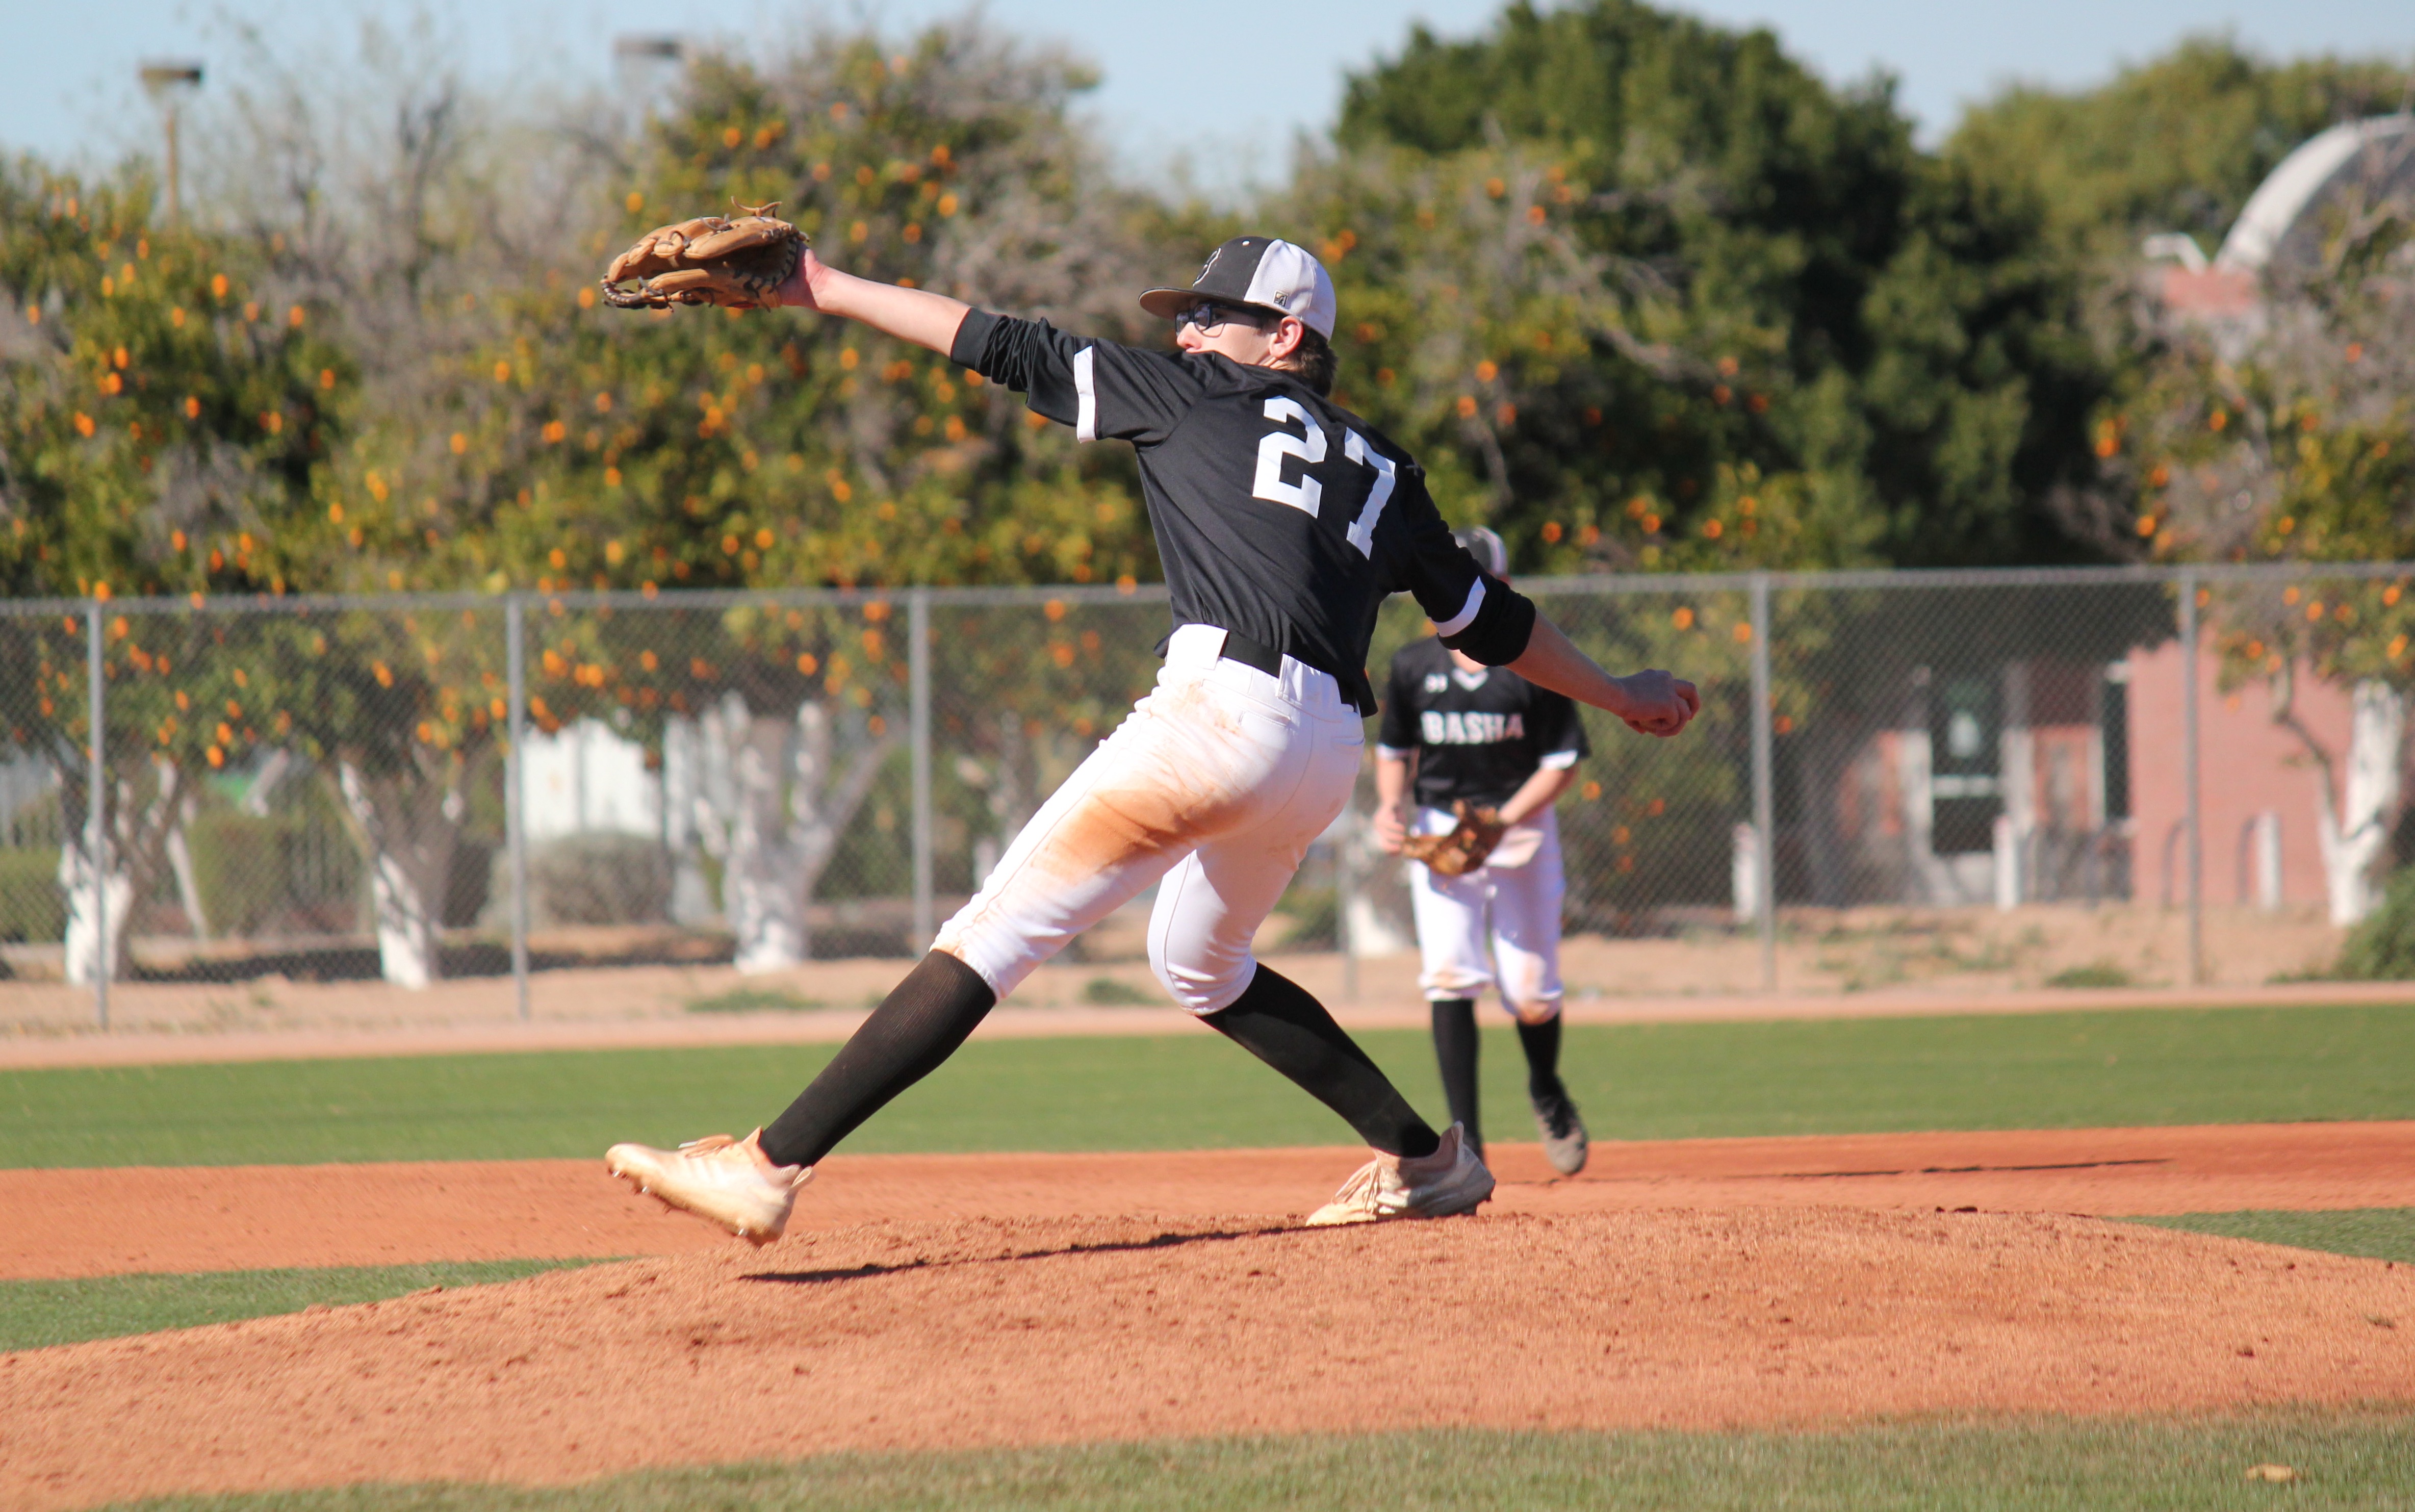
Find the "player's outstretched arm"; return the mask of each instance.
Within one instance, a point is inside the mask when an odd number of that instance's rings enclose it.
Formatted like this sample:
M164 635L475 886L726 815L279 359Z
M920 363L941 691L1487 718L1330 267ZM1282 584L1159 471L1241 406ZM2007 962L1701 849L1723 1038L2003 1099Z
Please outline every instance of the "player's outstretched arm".
M776 304L853 320L892 336L946 355L952 352L953 340L970 307L949 296L859 277L826 266L808 249L802 255L795 274L772 294Z
M1507 666L1530 681L1615 715L1638 732L1663 737L1678 735L1700 710L1700 695L1694 684L1662 670L1647 670L1623 677L1611 675L1579 649L1547 618L1538 612L1525 651Z

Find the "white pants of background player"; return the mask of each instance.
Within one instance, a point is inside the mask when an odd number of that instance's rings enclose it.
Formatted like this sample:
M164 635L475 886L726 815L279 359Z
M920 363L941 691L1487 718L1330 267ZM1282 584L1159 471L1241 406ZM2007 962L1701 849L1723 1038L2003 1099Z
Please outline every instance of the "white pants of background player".
M1177 1004L1199 1015L1227 1008L1246 990L1257 967L1250 943L1313 843L1350 800L1364 754L1360 715L1342 701L1336 679L1284 657L1278 676L1219 656L1223 631L1185 625L1173 636L1157 685L1023 828L974 898L939 931L933 947L968 964L1001 998L1069 941L1162 878L1148 933L1151 966Z
M1422 863L1411 862L1413 910L1422 960L1419 982L1429 1001L1480 998L1488 985L1497 989L1504 1008L1524 1022L1542 1023L1560 1013L1564 995L1558 960L1565 881L1555 812L1548 808L1532 825L1510 830L1494 854L1515 864L1491 863L1457 876L1437 876ZM1448 811L1420 807L1416 822L1418 833L1448 833L1457 821Z

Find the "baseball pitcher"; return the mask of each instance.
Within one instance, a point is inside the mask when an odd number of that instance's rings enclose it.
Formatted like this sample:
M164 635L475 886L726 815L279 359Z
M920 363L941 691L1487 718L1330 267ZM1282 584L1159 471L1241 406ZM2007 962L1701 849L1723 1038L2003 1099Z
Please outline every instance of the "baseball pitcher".
M972 900L942 928L929 951L786 1112L742 1141L717 1134L671 1151L615 1145L607 1166L640 1189L760 1245L779 1235L815 1164L851 1130L954 1053L996 1003L1070 940L1154 883L1150 964L1175 1001L1284 1074L1348 1122L1374 1155L1310 1221L1340 1223L1467 1212L1489 1196L1494 1182L1460 1130L1433 1130L1309 993L1254 960L1250 943L1307 850L1349 799L1363 755L1362 717L1374 710L1363 665L1379 604L1391 591L1412 592L1448 646L1617 714L1637 731L1673 737L1699 710L1696 689L1662 671L1610 676L1452 540L1410 456L1331 399L1335 292L1319 262L1292 243L1245 235L1219 247L1191 288L1147 291L1143 308L1176 322L1176 352L1136 349L841 273L772 232L730 237L790 271L766 294L758 277L732 279L728 296L693 274L702 245L676 229L626 275L665 263L676 301L785 306L859 322L983 374L1086 442L1132 443L1171 595L1173 630L1158 683L1023 829Z
M1383 849L1410 857L1413 906L1437 1059L1451 1115L1482 1159L1475 1000L1491 985L1511 1013L1528 1063L1529 1094L1547 1157L1562 1175L1576 1175L1587 1161L1588 1134L1557 1073L1563 997L1558 959L1564 877L1554 804L1572 784L1589 746L1573 701L1500 666L1488 666L1431 636L1401 650L1392 661L1377 750L1376 840ZM1507 551L1497 534L1480 527L1459 531L1455 537L1494 579L1507 582Z

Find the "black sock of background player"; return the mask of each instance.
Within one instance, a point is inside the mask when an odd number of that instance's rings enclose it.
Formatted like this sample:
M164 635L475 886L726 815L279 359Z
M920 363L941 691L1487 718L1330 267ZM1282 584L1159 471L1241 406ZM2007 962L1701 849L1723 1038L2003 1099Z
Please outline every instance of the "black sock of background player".
M1557 1070L1562 1036L1562 1019L1555 1013L1551 1019L1538 1023L1517 1022L1517 1030L1527 1059L1530 1099L1540 1105L1566 1097L1565 1088L1557 1073Z
M1369 1145L1379 1151L1414 1158L1432 1154L1439 1145L1439 1135L1413 1110L1374 1064L1310 993L1261 964L1248 989L1230 1007L1206 1016L1206 1022L1277 1070L1343 1118Z
M996 1003L996 995L975 971L956 957L933 951L891 993L785 1113L763 1129L760 1146L775 1164L811 1166L871 1115L946 1060L965 1040Z
M1470 1139L1481 1146L1478 1075L1480 1043L1473 1000L1461 998L1433 1001L1431 1005L1432 1035L1438 1067L1451 1118L1462 1126Z

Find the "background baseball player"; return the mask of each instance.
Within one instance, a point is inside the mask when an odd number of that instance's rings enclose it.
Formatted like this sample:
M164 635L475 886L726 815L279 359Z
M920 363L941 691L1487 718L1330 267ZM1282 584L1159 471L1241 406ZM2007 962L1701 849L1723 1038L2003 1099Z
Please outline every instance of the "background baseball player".
M1175 1000L1289 1077L1347 1121L1376 1153L1310 1221L1346 1222L1465 1212L1489 1196L1493 1180L1456 1128L1437 1135L1309 993L1253 960L1249 943L1313 841L1348 801L1363 756L1362 713L1372 711L1363 663L1379 606L1391 591L1412 591L1448 645L1598 705L1649 734L1677 734L1700 707L1693 685L1657 671L1612 678L1458 546L1438 516L1413 458L1330 400L1335 297L1323 266L1291 243L1242 236L1220 247L1191 289L1148 291L1143 307L1177 321L1178 352L1137 350L835 272L806 252L769 300L860 321L979 371L1088 441L1115 437L1133 443L1176 623L1159 682L1020 832L975 897L945 925L925 956L784 1114L742 1141L715 1135L671 1152L622 1144L607 1154L614 1174L760 1244L782 1233L797 1189L842 1137L953 1054L998 1000L1072 937L1156 882L1148 948L1153 969Z
M1481 1154L1475 1001L1490 984L1512 1016L1527 1060L1529 1094L1549 1161L1564 1175L1582 1171L1588 1155L1587 1132L1558 1075L1563 991L1558 962L1564 876L1554 805L1575 780L1577 764L1590 750L1574 702L1504 667L1487 667L1430 637L1402 649L1392 660L1378 737L1375 835L1385 850L1412 855L1412 899L1437 1059L1451 1115ZM1478 526L1455 536L1487 572L1507 581L1507 550L1497 534Z

